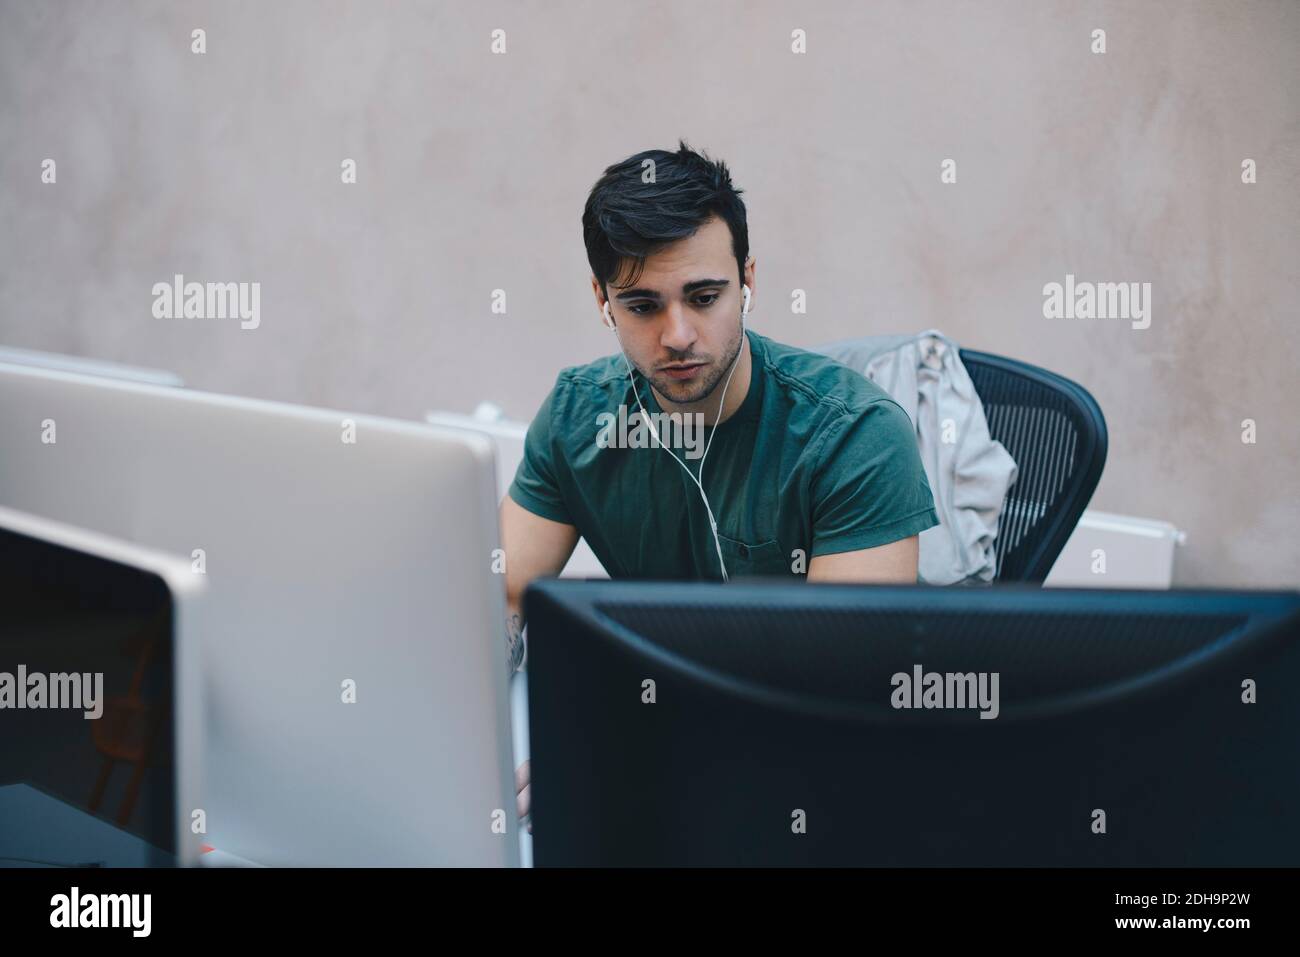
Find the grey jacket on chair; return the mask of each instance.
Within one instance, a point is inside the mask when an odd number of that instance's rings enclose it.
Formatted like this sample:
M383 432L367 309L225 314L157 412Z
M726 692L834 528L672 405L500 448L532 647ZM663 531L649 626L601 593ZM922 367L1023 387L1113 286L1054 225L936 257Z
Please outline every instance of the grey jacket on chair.
M921 454L941 524L920 533L919 581L940 585L989 583L997 571L994 545L1001 505L1018 472L1008 451L990 436L981 401L959 357L959 345L933 328L919 334L863 337L810 348L858 371L884 389L908 414L916 428Z

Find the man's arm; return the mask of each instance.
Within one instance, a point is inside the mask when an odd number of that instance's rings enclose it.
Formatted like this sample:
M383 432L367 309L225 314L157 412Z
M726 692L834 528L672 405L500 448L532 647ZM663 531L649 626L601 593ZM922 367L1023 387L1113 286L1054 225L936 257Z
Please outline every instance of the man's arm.
M538 577L557 575L566 565L580 536L574 526L546 519L523 508L507 495L502 501L499 516L503 550L505 554L507 607L506 636L516 667L523 654L522 633L525 623L522 606L523 593L529 582Z
M810 484L812 540L807 580L813 582L852 582L913 585L918 582L919 534L939 523L913 422L898 402L885 398L857 411L849 411L825 428L823 441L815 448L816 468Z
M523 592L530 581L537 577L557 575L568 561L579 539L579 534L574 526L546 519L523 508L507 495L502 502L499 515L502 543L506 558L506 588L507 596L506 635L513 665L517 669L525 653L522 634L525 623L522 605ZM526 761L516 769L517 814L522 821L530 812L530 762ZM530 834L532 830L531 822L527 826Z
M807 578L808 582L843 582L862 583L917 584L919 553L919 534L894 542L866 549L814 556L809 563Z

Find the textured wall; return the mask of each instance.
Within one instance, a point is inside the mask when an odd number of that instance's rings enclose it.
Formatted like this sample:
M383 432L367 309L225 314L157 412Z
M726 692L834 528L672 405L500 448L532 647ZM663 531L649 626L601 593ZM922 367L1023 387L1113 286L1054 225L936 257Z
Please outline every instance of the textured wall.
M1179 582L1295 586L1300 579L1297 427L1300 3L696 3L41 3L0 1L0 343L174 369L193 387L408 417L495 400L513 417L529 418L559 369L612 350L591 298L578 218L588 188L606 165L647 147L673 148L679 136L729 163L749 205L757 278L753 328L801 346L857 334L940 328L966 346L1022 357L1079 380L1097 396L1110 424L1110 458L1093 507L1166 519L1189 532ZM178 273L197 280L261 283L261 327L242 331L234 320L154 319L151 286ZM1082 280L1151 282L1151 328L1136 331L1124 320L1045 320L1042 287L1070 273ZM791 315L793 289L807 290L808 314ZM344 157L358 161L357 184L340 183ZM191 53L191 29L206 29L207 53ZM942 159L957 161L957 183L940 183ZM506 316L489 311L495 288L508 293ZM1256 160L1258 183L1242 184L1242 159ZM807 31L807 54L791 53L793 29ZM1090 52L1092 29L1106 29L1106 53ZM57 183L41 183L43 159L57 160ZM1242 444L1244 418L1257 420L1257 443ZM494 28L506 30L506 55L491 53Z

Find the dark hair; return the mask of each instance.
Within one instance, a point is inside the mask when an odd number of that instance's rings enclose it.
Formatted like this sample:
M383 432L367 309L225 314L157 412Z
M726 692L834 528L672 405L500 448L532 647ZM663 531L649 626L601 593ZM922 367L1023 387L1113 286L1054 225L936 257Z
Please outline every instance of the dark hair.
M592 188L583 211L583 231L588 261L607 298L606 282L616 280L626 258L634 263L627 285L639 280L646 258L675 241L691 236L715 214L728 224L741 281L749 251L746 209L724 163L708 159L680 140L677 152L646 150L607 168ZM646 159L654 161L654 182L643 182L643 164Z

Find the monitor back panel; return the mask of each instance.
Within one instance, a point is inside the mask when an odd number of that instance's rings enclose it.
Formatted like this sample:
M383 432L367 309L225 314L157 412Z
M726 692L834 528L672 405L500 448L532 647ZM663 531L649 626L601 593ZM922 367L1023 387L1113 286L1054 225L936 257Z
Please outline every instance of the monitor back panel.
M1300 642L1295 594L1252 596L893 589L813 586L551 582L530 587L530 708L534 853L536 865L1199 866L1295 865L1300 862L1300 826L1293 809L1300 787ZM939 672L1002 669L1001 714L892 708L890 674L911 671L915 663ZM1255 681L1255 702L1243 700L1245 680Z

